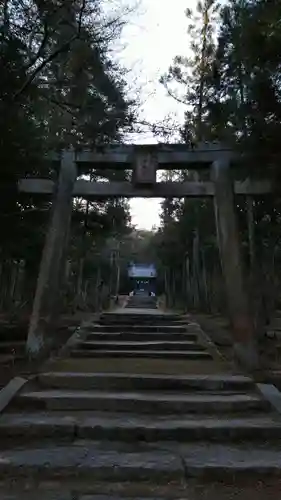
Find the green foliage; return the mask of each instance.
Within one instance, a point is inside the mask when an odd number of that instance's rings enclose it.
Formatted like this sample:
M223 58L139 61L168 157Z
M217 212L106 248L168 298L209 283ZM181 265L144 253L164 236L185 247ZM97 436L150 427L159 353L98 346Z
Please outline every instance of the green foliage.
M213 58L215 50L214 35L215 26L218 10L218 2L215 0L199 0L194 10L188 8L185 13L188 24L187 32L190 39L190 56L176 56L168 71L160 80L172 97L186 105L185 120L185 124L181 132L183 141L189 143L209 139L210 135L208 129L204 127L205 119L208 114L207 101L208 103L208 89L206 83L211 73ZM178 88L182 89L179 96Z
M270 168L280 152L279 136L280 124L280 62L281 56L280 47L281 25L276 20L280 19L281 11L278 3L261 0L253 1L234 0L221 11L221 25L218 40L218 45L213 64L213 77L209 83L213 98L210 99L211 121L216 129L217 137L226 140L231 144L239 144L242 149L251 153L256 168L263 160Z
M225 3L199 1L194 11L188 10L186 14L190 41L190 51L183 56L176 57L168 72L162 79L170 95L183 102L187 108L181 139L189 144L205 141L217 140L239 150L248 158L241 170L233 173L242 179L249 175L260 178L274 176L279 183L279 172L281 112L280 92L281 36L281 3L268 0L230 0ZM213 206L209 201L191 200L166 201L162 206L162 226L155 238L162 267L170 270L184 266L185 258L189 258L192 285L194 290L194 276L198 282L198 265L201 275L219 266ZM262 262L270 268L280 260L280 204L278 200L265 198L255 200L253 208L254 218L252 229L255 241L255 250L260 267ZM247 200L236 199L236 203L243 253L248 270L250 268L249 249L249 226ZM181 286L178 277L174 276L177 291ZM192 179L203 180L201 171ZM183 173L181 180L187 178Z
M102 0L3 0L0 4L0 219L1 226L0 245L0 259L12 258L25 261L28 269L35 275L37 271L49 216L50 200L19 194L17 190L17 181L20 177L37 175L41 177L58 176L53 167L42 161L45 153L51 150L61 150L72 146L76 149L91 148L104 143L121 141L126 131L131 129L134 120L132 104L126 97L126 71L117 65L112 55L112 45L119 36L125 23L120 9L116 16L111 13L105 14ZM112 233L122 235L129 222L129 206L124 200L89 203L78 201L75 206L72 231L71 256L89 256L95 240L102 246ZM101 173L87 170L87 174L94 178L99 178ZM103 176L109 179L119 174L102 172ZM122 172L121 179L127 174Z

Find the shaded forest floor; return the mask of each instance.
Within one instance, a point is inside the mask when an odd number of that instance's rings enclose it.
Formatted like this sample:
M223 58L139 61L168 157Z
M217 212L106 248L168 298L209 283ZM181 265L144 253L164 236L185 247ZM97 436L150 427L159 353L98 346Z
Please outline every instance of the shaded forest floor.
M281 389L281 311L277 310L272 318L270 323L266 328L265 334L263 336L259 341L259 347L262 371L269 380L273 382L277 382ZM226 360L233 362L232 335L229 320L224 316L217 314L215 315L199 313L195 313L193 316L216 345Z
M21 315L17 317L6 314L0 314L0 389L6 385L11 378L21 375L26 375L33 372L35 365L25 358L24 348L21 348L19 353L16 353L13 348L13 343L18 340L25 341L27 337L29 320L28 314ZM54 342L51 355L55 353L65 344L76 329L82 322L87 321L94 314L80 311L74 314L63 314L55 326ZM10 344L10 351L5 348L5 353L1 354L1 345L5 342Z
M38 368L28 361L25 356L25 349L21 347L19 355L13 351L13 342L20 340L25 342L27 338L30 315L31 314L23 310L20 314L0 313L0 389L7 384L10 379L18 375L26 375L33 372ZM96 313L92 311L86 311L78 310L73 313L62 313L54 327L54 341L52 350L50 356L55 355L66 343L71 336L80 325L92 318ZM5 349L5 354L2 353L1 347L2 343L7 341L10 345L10 352ZM128 298L127 296L119 296L119 307L122 307ZM112 303L109 309L114 308L116 304Z

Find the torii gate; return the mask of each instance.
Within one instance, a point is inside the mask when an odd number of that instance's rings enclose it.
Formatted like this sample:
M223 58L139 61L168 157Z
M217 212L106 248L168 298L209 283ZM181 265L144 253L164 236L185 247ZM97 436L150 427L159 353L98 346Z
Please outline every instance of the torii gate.
M231 163L239 160L237 154L217 143L202 145L190 150L186 145L126 145L106 146L93 151L76 152L64 151L61 156L56 154L48 156L54 161L60 162L60 174L57 184L50 180L37 179L20 179L18 185L19 191L29 193L54 196L51 218L47 234L40 267L32 313L28 332L27 351L30 357L38 357L48 350L53 317L58 301L58 296L62 278L72 210L72 198L78 196L87 199L99 199L113 197L213 197L214 201L218 242L226 288L229 312L232 324L235 354L248 368L253 369L258 366L258 360L254 327L245 290L241 259L239 237L236 220L234 198L234 193L244 195L268 194L273 190L270 182L249 181L233 183L229 174ZM94 182L77 179L78 166L86 164L90 168L118 169L133 169L132 182ZM156 174L158 169L166 170L177 169L197 170L211 168L211 182L156 182Z

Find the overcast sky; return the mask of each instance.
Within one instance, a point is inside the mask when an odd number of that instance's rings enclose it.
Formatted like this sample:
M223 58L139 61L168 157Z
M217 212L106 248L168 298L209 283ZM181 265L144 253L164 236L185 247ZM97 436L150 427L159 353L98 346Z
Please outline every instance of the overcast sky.
M161 120L171 113L175 113L181 121L184 111L183 106L179 106L172 98L167 96L165 90L159 83L160 76L166 72L175 55L185 54L188 49L187 22L184 12L187 7L193 7L197 0L175 0L171 1L157 0L141 0L137 15L133 14L129 23L125 29L123 38L126 46L120 54L120 58L126 67L132 69L130 77L135 84L141 88L141 99L142 103L141 112L142 117L151 121ZM151 199L132 199L131 204L132 222L141 228L150 229L159 223L159 201ZM158 142L146 133L133 141L141 143Z

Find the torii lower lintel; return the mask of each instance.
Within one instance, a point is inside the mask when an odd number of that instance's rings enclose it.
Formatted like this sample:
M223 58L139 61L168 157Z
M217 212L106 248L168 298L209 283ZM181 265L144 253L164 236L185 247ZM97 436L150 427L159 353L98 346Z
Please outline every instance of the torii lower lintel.
M142 187L139 182L137 185L129 182L93 182L81 179L76 181L73 188L73 197L81 197L87 199L96 199L124 197L132 198L133 197L150 198L177 197L175 198L188 197L213 197L215 192L214 183L210 181L200 182L157 182L152 185L152 179L146 177ZM265 195L273 192L273 187L270 181L266 181L250 180L248 179L244 181L236 181L234 184L234 190L237 195ZM51 195L54 193L55 185L54 181L43 179L21 179L18 183L18 188L20 192L40 195Z

